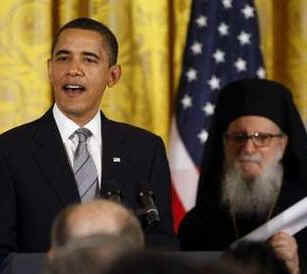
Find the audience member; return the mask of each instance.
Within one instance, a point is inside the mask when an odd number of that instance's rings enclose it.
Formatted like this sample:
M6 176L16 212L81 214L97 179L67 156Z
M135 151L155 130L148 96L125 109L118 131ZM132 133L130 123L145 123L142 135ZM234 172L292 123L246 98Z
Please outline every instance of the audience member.
M123 238L130 243L130 246L137 248L144 248L144 234L140 224L133 212L118 203L109 200L101 199L97 199L81 204L75 204L68 207L59 213L54 222L52 228L51 243L52 249L56 247L63 246L73 240L96 234L105 234L117 236Z
M118 236L107 234L95 234L97 235L86 236L82 238L75 239L63 246L56 248L52 257L48 257L44 264L42 274L103 274L110 266L117 256L124 252L131 251L134 247L131 242L124 238Z

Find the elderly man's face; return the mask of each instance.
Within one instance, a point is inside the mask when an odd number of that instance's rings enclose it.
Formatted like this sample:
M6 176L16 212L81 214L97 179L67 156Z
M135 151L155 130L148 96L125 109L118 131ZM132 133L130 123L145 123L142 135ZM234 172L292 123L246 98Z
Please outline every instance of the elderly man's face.
M243 179L253 179L261 174L266 167L274 162L278 157L282 157L287 144L287 136L281 134L279 127L269 119L259 116L242 116L231 123L228 128L225 138L225 158L227 166L231 166L240 171ZM255 137L246 137L253 135Z

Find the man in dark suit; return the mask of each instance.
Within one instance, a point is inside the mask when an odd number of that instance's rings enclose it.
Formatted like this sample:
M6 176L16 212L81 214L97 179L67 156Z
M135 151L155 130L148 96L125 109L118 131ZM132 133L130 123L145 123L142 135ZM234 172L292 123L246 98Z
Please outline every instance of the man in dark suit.
M80 144L74 132L80 128L85 128L92 133L87 142L87 149L97 172L95 181L96 193L114 193L121 198L122 203L146 217L148 207L154 207L150 196L155 196L154 201L159 213L155 220L156 226L144 226L147 246L172 246L176 242L173 234L169 195L170 174L164 146L161 138L142 129L109 120L99 110L102 96L106 87L111 87L117 83L121 74L120 66L116 64L118 46L115 36L105 25L88 18L79 18L68 23L59 30L52 46L52 56L48 63L49 78L52 85L55 102L54 106L38 120L11 130L0 136L0 256L4 257L11 252L45 252L49 247L50 228L53 220L59 211L68 205L81 201L76 178L73 169L76 153ZM149 202L139 200L140 192L145 193ZM145 218L149 223L153 220Z

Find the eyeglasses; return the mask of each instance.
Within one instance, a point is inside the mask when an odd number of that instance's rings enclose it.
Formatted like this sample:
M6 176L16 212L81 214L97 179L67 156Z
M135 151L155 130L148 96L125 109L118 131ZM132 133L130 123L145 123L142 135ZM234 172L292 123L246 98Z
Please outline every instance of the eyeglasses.
M258 147L263 147L270 146L271 142L273 138L280 138L284 136L285 135L281 133L277 134L265 133L259 132L255 132L251 134L243 133L231 133L227 134L226 132L225 136L226 140L231 142L237 145L241 145L245 143L250 139L251 139L254 145Z

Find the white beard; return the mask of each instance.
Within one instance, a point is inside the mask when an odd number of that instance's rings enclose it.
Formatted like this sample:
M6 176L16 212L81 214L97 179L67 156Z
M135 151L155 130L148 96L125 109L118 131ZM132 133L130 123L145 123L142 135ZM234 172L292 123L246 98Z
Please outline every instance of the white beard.
M240 168L236 168L232 165L225 167L225 173L222 182L222 191L221 202L223 206L229 209L231 214L237 216L256 216L260 219L263 219L267 217L277 198L282 184L283 168L280 162L283 153L279 152L273 160L264 169L262 174L252 179L242 179Z

